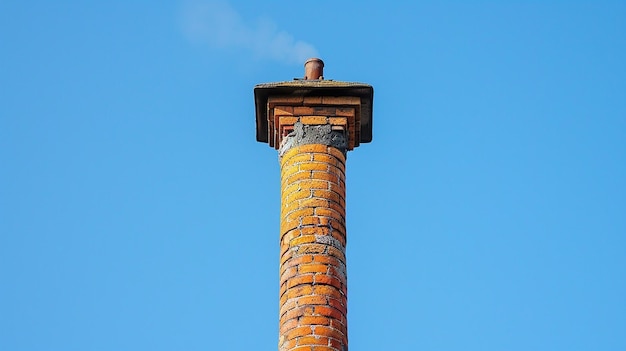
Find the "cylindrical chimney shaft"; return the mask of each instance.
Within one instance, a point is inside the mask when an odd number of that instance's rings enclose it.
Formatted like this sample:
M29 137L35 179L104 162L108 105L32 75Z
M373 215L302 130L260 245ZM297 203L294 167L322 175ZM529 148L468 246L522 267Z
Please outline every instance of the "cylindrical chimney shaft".
M323 81L323 61L313 57L305 62L305 78L292 82L257 85L255 92L257 116L257 140L265 142L279 151L281 174L280 260L279 275L280 286L279 309L279 351L348 351L347 308L345 179L346 153L358 146L361 140L362 118L366 118L366 127L371 125L372 87L361 83Z
M327 351L348 351L347 328L347 286L345 249L346 241L345 216L345 157L342 151L334 147L321 144L306 144L291 148L281 157L281 207L280 274L279 351L304 350L304 346Z

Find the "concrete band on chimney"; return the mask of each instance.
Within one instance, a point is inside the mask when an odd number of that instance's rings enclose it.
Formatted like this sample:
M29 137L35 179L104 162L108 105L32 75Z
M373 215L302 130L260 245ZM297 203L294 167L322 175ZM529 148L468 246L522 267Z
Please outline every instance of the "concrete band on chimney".
M294 147L297 146L309 144L318 144L331 146L339 150L345 155L348 147L348 140L344 130L332 130L332 124L312 125L304 124L298 121L294 125L294 130L284 137L279 148L279 155L282 156L285 152Z
M346 153L364 142L371 142L371 111L373 92L371 86L359 83L323 81L323 61L311 58L305 65L306 71L304 80L256 85L255 92L257 119L257 139L277 149L280 157L281 181L279 296L279 351L348 351L347 313L346 236L346 188L345 175Z

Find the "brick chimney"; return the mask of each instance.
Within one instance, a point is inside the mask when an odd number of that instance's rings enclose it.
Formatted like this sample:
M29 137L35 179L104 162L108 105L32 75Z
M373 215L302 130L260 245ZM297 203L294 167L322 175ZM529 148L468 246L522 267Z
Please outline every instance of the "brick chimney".
M348 351L347 314L346 236L345 206L346 192L345 174L346 153L363 143L371 142L372 136L372 112L373 88L367 84L323 80L323 61L314 57L305 63L305 78L292 81L260 84L254 88L257 129L257 141L264 142L278 150L281 170L280 253L279 279L280 283L279 310L279 351Z

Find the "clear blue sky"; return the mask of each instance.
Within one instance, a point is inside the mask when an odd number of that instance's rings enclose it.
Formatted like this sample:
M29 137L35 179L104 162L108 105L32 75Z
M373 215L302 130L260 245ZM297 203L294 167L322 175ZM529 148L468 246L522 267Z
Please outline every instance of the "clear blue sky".
M626 2L620 1L333 2L269 1L194 2L114 1L7 1L0 2L0 351L232 350L273 350L277 349L279 174L276 150L255 141L253 86L258 83L286 80L303 75L302 62L308 55L318 55L326 61L325 76L330 79L365 82L374 86L374 140L348 154L348 210L349 334L351 350L522 350L626 350Z

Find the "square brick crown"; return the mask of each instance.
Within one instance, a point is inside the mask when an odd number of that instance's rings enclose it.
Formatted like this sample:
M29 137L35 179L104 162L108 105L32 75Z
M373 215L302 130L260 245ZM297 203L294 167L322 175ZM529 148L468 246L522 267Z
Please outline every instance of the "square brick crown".
M343 82L328 80L295 80L293 81L260 84L255 86L254 90L256 113L256 133L257 141L268 143L271 147L278 148L283 137L293 129L293 125L298 121L304 124L331 124L333 129L345 131L348 137L348 151L362 143L369 143L372 139L372 115L373 87L364 83Z

